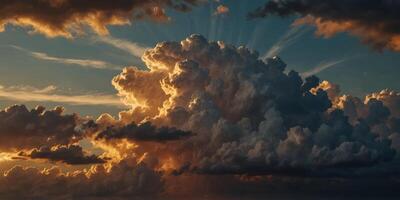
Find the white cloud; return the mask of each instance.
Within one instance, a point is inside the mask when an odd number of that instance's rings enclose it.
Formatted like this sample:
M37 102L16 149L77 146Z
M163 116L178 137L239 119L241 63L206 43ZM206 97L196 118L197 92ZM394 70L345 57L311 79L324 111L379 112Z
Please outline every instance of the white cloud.
M344 62L349 59L345 58L342 58L344 59L340 59L326 62L322 62L318 65L312 69L308 71L301 73L302 78L303 77L306 77L314 75L319 73L325 70L335 66Z
M133 42L117 38L115 38L111 36L105 36L99 37L101 36L93 38L93 40L96 42L101 42L112 46L121 50L125 51L134 56L140 58L148 47L145 47Z
M262 58L264 60L268 58L271 58L278 55L281 52L287 47L291 45L299 38L307 32L310 29L304 28L301 26L293 26L266 52Z
M77 65L86 68L102 69L115 70L121 70L121 68L116 65L103 61L99 60L87 59L85 59L67 58L51 56L45 53L41 52L39 52L31 51L21 47L13 45L9 45L12 47L19 50L26 52L36 59L50 61L63 64L72 65Z

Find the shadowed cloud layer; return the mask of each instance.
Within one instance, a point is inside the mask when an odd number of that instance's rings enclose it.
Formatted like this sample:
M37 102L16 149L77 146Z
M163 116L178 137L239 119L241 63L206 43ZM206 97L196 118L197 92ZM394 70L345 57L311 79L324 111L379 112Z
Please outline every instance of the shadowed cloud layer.
M185 137L190 136L191 132L182 131L175 128L166 127L162 127L158 128L153 125L149 122L146 122L141 124L137 125L133 123L125 126L119 127L108 127L96 135L96 139L103 139L107 140L116 139L126 139L134 141L149 141L160 142L174 140L178 140Z
M272 1L268 1L264 6L249 14L249 18L260 17L266 17L270 15L287 16L297 14L303 17L295 21L296 25L305 24L311 24L317 27L317 35L326 37L330 37L337 33L343 32L347 32L360 38L364 42L379 50L388 49L395 51L400 51L400 15L398 11L400 8L400 2L391 0L302 0L276 0Z
M41 106L36 107L35 109L29 110L23 105L15 105L0 111L0 150L27 149L31 149L46 144L68 144L81 138L81 134L76 129L78 122L78 116L75 114L63 114L64 109L61 107L57 107L52 110L45 110L45 108Z
M135 196L148 196L146 195L156 196L162 191L163 185L161 178L161 174L154 171L143 164L136 164L125 161L122 161L108 168L101 165L94 166L87 171L79 171L67 174L63 173L57 168L46 169L42 171L35 168L25 168L18 166L11 169L0 176L0 196L4 199L89 199L110 199L114 198L118 199Z
M166 7L182 11L188 11L198 0L115 0L111 1L107 0L35 0L31 1L17 0L5 0L0 3L0 31L4 30L6 25L9 24L30 28L33 32L37 32L45 35L49 37L63 36L68 38L85 33L87 27L91 29L95 32L102 35L108 34L107 25L121 25L130 24L132 20L148 18L157 21L166 21L169 19L164 10Z
M27 153L25 152L21 152L18 154L19 156L28 157L32 159L47 159L50 161L59 162L63 162L67 164L75 165L86 164L98 164L105 163L107 159L100 158L95 155L86 155L81 146L75 145L69 145L67 146L55 146L50 148L48 147L42 147L38 149L34 149Z

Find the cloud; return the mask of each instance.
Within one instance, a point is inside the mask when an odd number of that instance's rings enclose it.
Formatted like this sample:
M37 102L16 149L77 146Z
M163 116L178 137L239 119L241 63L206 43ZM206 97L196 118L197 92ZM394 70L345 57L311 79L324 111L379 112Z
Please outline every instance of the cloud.
M339 60L335 60L327 62L323 62L318 65L312 69L308 71L301 73L302 78L303 77L307 77L318 74L319 73L325 70L333 67L346 61L348 60L346 59L337 59Z
M61 145L51 147L43 146L38 149L36 148L27 153L25 152L20 152L18 156L28 157L32 159L46 159L50 161L58 162L62 162L68 164L74 165L91 164L98 164L105 163L106 159L101 158L95 155L86 155L81 146L75 145L68 145L66 146Z
M50 56L46 53L30 51L21 47L17 46L11 45L11 47L28 53L29 54L33 57L40 60L50 61L67 65L77 65L86 68L102 69L115 70L121 70L121 68L113 64L98 60L84 59L66 58Z
M285 33L270 49L266 52L262 58L264 60L268 58L272 58L273 56L277 56L286 48L291 45L309 30L301 26L293 26L295 27L291 27L290 30Z
M147 122L137 125L133 123L122 127L108 127L103 131L102 131L96 135L96 139L103 139L107 140L118 139L126 139L134 141L147 141L160 142L178 140L191 135L192 133L179 130L175 128L166 127L162 127L158 128L153 125L149 122Z
M134 56L139 58L142 56L146 49L149 49L136 43L134 43L129 41L116 38L109 36L101 36L103 37L98 37L94 38L94 41L99 42L105 43L110 45L114 47L122 50Z
M3 199L15 200L20 199L95 199L110 199L114 198L119 199L137 197L141 199L147 197L151 197L155 198L162 192L164 183L161 178L161 174L152 170L144 164L131 163L125 160L110 167L100 165L92 166L88 171L80 170L70 173L64 173L58 168L50 168L42 170L35 168L24 168L20 166L16 166L0 176L0 197Z
M397 11L400 7L400 3L396 1L390 1L372 0L368 1L354 0L343 0L337 1L323 0L319 1L309 0L279 0L275 1L269 1L262 7L249 14L249 18L262 17L266 17L272 15L286 16L298 14L303 17L295 21L295 25L311 24L317 27L317 35L329 37L341 32L347 32L360 38L363 42L368 44L374 48L379 50L388 49L395 51L400 51L400 41L399 22L400 16Z
M138 105L130 110L121 112L119 120L123 123L149 121L160 126L168 126L193 132L194 136L164 148L160 152L152 151L155 155L168 155L173 158L176 172L181 173L182 171L211 174L279 174L310 177L319 176L338 177L351 177L360 175L355 170L364 169L362 174L368 176L381 173L378 169L381 165L391 164L397 152L391 148L389 135L394 134L396 130L390 130L383 137L379 137L377 125L386 131L390 110L379 100L370 101L361 105L368 113L350 120L348 110L338 106L331 91L325 91L317 77L312 76L303 80L297 72L284 73L286 65L279 57L270 58L265 61L260 60L257 53L242 47L237 48L220 42L209 42L201 35L193 35L179 42L164 42L157 44L155 48L146 51L142 58L149 69L144 71L134 68L127 68L113 79L113 84L127 103Z
M39 106L29 111L24 105L15 105L0 111L0 150L7 151L29 149L35 148L45 144L53 145L54 144L68 144L71 142L78 140L83 136L75 129L78 123L78 116L75 114L63 114L64 110L62 107L57 107L52 110L47 110L43 107Z
M379 185L376 190L385 192L398 183L400 156L399 142L400 122L399 109L400 95L396 92L388 90L370 94L362 98L342 94L338 85L320 79L314 75L303 78L295 71L285 72L286 64L278 57L262 60L257 52L241 47L236 47L219 41L211 42L200 35L192 35L181 41L165 41L146 51L142 57L147 69L128 67L112 79L112 83L129 109L121 111L117 119L105 113L97 119L78 118L77 114L65 115L62 108L47 111L41 106L29 111L25 106L14 106L0 112L0 149L6 152L28 151L35 148L40 157L66 162L87 156L84 152L92 147L68 148L83 140L102 150L100 158L110 158L107 163L94 165L90 168L64 174L57 170L43 170L15 167L0 177L0 195L21 199L29 197L47 199L64 193L66 199L77 198L113 197L130 198L143 195L166 195L180 187L192 197L191 191L205 191L201 195L208 192L209 182L213 190L222 192L245 188L238 191L258 191L254 188L269 188L273 191L290 191L300 185L299 192L310 191L345 191L349 193ZM54 86L38 91L45 94L54 91ZM9 155L5 153L4 158L8 159Z
M22 86L14 86L8 87L0 86L0 98L4 99L17 101L22 102L48 102L63 103L75 105L100 105L118 107L124 107L120 99L113 95L96 94L82 95L73 95L57 94L54 92L55 88L54 86L49 86L42 89L35 88L31 87Z
M195 0L178 0L174 1L166 0L144 1L136 1L118 0L114 1L102 0L96 2L89 0L36 0L28 2L22 2L18 0L7 0L0 8L1 17L0 18L0 31L4 31L6 25L10 24L15 26L19 26L27 28L31 30L31 32L44 34L48 37L55 37L59 36L71 38L77 35L81 35L87 32L87 27L96 33L102 35L107 35L109 31L107 27L111 25L123 25L130 24L132 20L149 19L156 21L168 21L169 17L165 13L165 8L170 8L181 11L187 11L199 1Z
M215 10L214 15L224 15L228 13L229 13L230 10L229 7L228 7L224 5L220 5L216 8L216 12Z

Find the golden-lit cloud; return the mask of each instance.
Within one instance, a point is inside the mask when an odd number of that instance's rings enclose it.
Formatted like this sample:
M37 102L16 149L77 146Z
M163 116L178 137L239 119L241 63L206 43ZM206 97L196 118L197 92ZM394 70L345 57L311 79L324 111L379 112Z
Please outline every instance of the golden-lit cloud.
M215 10L214 15L223 15L229 13L230 10L229 7L228 7L224 5L220 5L216 8L216 12Z
M397 166L400 157L399 94L388 90L368 95L364 99L342 94L338 85L320 79L313 75L303 78L295 71L285 72L286 64L278 57L261 59L258 53L243 47L237 47L218 41L209 41L201 35L192 35L182 41L161 42L151 49L146 50L142 58L147 68L128 67L113 78L112 83L127 109L120 112L118 119L106 113L96 119L80 117L76 114L64 114L62 106L47 111L42 105L30 110L22 105L16 105L0 111L0 149L5 153L0 156L6 162L16 154L30 163L39 160L48 165L74 164L85 164L76 171L64 172L57 168L34 168L13 167L0 177L0 197L10 197L9 199L33 198L47 199L62 195L66 198L128 198L145 196L151 199L164 198L172 193L185 193L192 197L203 191L230 192L236 188L250 193L268 188L275 186L283 191L294 184L299 185L306 191L316 185L328 190L353 185L362 188L369 188L377 176L387 180L385 187L395 182L390 177L398 178L399 170ZM53 86L31 92L35 95L48 95L58 90ZM321 180L328 181L330 185L321 185ZM363 177L361 186L357 181L359 177ZM97 96L96 101L105 100ZM2 89L11 92L11 88Z
M311 0L278 0L274 1L268 1L265 4L249 14L249 18L262 17L266 17L272 15L286 16L299 14L301 17L294 22L295 25L314 25L317 29L316 34L325 37L331 37L338 33L345 32L358 37L365 43L379 50L388 49L394 51L400 51L400 33L398 28L400 16L398 11L400 4L396 1L385 1L377 0L365 1L353 0L341 1L321 0L317 1Z
M156 21L168 21L170 17L166 16L165 9L169 8L181 11L187 11L199 1L195 0L143 0L139 1L135 0L116 0L112 1L106 0L99 0L95 1L89 0L35 0L31 1L7 0L1 3L0 8L0 31L4 31L7 25L21 26L31 31L29 32L43 34L49 37L55 37L60 36L70 38L86 33L88 29L100 35L106 35L109 33L108 26L117 25L124 25L131 24L134 20L149 19Z
M303 80L297 72L284 73L286 65L279 57L269 58L264 62L259 59L258 54L243 47L238 48L219 42L210 42L200 35L193 35L179 42L165 42L157 44L155 48L146 51L142 58L149 70L127 68L113 79L113 84L124 99L127 106L131 103L135 105L131 110L121 112L118 121L123 124L151 122L159 126L167 126L193 132L193 136L169 145L156 145L161 150L152 150L143 146L151 154L157 155L173 164L176 173L191 172L217 174L272 174L276 173L291 174L302 168L298 175L303 175L317 167L320 176L331 173L341 176L352 176L354 172L341 170L329 172L332 167L340 166L363 167L393 159L396 153L389 145L375 139L376 130L366 131L362 130L362 126L374 126L380 122L383 127L387 120L387 108L375 101L361 105L367 114L357 112L339 105L340 98L336 99L335 95L339 95L340 91L334 91L335 88L313 76ZM121 134L112 131L109 135L128 138L129 134ZM396 134L391 128L385 137ZM355 118L347 121L350 114ZM342 123L342 126L335 126L334 123ZM330 67L332 63L319 69ZM141 141L136 138L141 147Z

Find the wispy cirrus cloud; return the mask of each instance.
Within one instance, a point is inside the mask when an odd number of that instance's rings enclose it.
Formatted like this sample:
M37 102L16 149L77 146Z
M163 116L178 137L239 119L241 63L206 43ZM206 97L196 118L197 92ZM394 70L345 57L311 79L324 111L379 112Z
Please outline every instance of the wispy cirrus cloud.
M291 45L299 38L306 33L309 29L301 26L293 26L273 45L262 57L263 61L264 60L271 57L276 56L281 52L287 47Z
M31 51L22 47L14 45L9 46L13 48L27 53L33 57L37 59L42 60L54 62L69 65L76 65L85 68L101 69L110 70L121 70L122 68L114 64L99 60L89 59L66 58L62 57L57 57L46 54L48 53L41 52Z
M341 59L340 59L329 61L322 62L312 69L308 71L301 73L301 76L304 77L308 77L319 73L327 69L331 68L348 60L350 58L343 58Z
M110 36L98 36L100 37L95 37L92 39L96 42L99 42L107 44L112 46L116 48L126 52L136 57L140 58L146 50L146 49L150 49L149 48L133 42L126 40L117 38Z
M0 85L0 99L11 100L21 102L49 102L62 103L74 105L98 105L118 107L124 107L123 103L122 103L118 97L114 95L100 94L99 93L91 94L78 95L62 94L57 93L57 88L52 85L42 88L37 88L29 86L12 86L6 87Z

